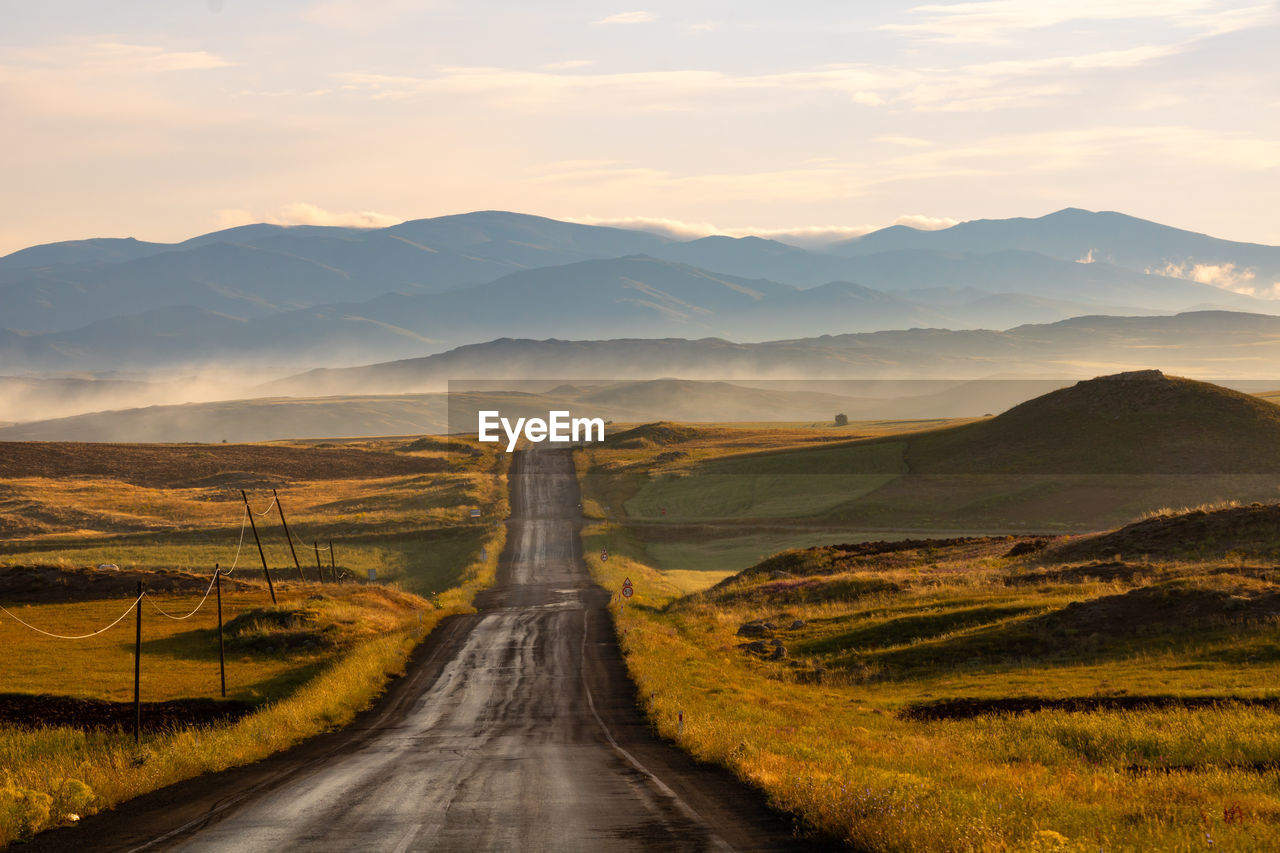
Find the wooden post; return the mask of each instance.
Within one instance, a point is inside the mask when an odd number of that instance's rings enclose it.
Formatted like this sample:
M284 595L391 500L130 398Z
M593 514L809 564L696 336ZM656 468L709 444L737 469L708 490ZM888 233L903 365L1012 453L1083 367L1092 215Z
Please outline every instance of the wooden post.
M329 548L331 563L331 575L334 581L338 583L338 577L336 572L335 557L333 541L329 539Z
M249 518L259 552L264 572L268 585L273 604L274 606L277 602L272 581L255 523L254 518L254 514L249 504L245 491L241 489L242 495Z
M221 689L221 697L226 698L225 660L223 627L222 608L220 586L220 570L218 564L215 564L215 583L217 602L218 635Z
M141 599L143 592L143 582L137 581L137 598L135 603L136 613L135 660L134 699L135 721L135 744L140 746L141 711L140 706L140 662L142 627L142 608Z
M300 564L285 517L282 504L279 499L275 489L273 489L273 494L281 519L295 564L301 580L305 582L305 577L301 569Z
M321 583L323 583L323 572L320 555L318 547L318 542L313 541L313 547L315 550L315 555L317 567L317 574Z

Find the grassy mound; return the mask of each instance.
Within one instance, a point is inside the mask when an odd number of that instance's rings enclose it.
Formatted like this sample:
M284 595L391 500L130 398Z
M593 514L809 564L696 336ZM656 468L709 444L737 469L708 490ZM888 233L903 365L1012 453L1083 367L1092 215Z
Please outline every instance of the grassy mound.
M687 443L699 437L700 431L693 427L667 422L656 422L639 426L608 437L605 444L617 448L639 448Z
M918 436L910 445L905 458L912 473L939 474L966 473L1147 474L1211 474L1280 472L1280 408L1261 399L1207 383L1165 376L1158 371L1140 371L1087 380L1018 405L996 418Z
M1045 551L1045 558L1060 561L1110 558L1116 555L1153 555L1168 558L1195 558L1230 552L1245 555L1273 558L1280 554L1280 504L1254 504L1245 507L1199 508L1177 513L1165 511L1110 532L1063 542Z

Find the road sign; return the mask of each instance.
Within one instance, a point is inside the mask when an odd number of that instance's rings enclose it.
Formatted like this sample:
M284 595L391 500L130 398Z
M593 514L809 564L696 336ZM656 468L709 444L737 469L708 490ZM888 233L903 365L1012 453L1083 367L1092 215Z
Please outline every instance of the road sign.
M628 588L632 587L632 582L629 577L624 579L623 587Z
M633 588L630 586L624 586L622 590L622 594L625 598L629 598L633 596L634 592Z

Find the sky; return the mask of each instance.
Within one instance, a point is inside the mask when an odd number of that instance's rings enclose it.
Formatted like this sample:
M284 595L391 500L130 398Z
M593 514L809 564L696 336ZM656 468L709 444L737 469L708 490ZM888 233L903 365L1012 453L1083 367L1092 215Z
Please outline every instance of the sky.
M1066 206L1113 210L1231 239L1280 244L1280 61L1280 7L1246 0L977 0L920 4L856 0L772 0L575 2L571 0L256 0L0 0L0 146L0 254L51 241L110 235L168 242L251 221L372 226L473 210L504 209L587 222L647 224L681 234L851 235L898 222L933 228L968 219L1043 215Z

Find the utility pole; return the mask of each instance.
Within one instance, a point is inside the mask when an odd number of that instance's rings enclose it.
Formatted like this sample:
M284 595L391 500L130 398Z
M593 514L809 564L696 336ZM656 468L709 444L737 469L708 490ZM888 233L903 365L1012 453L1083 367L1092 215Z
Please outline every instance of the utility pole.
M141 714L140 703L140 664L142 625L142 607L141 600L143 593L143 582L137 581L137 598L135 602L136 614L134 698L135 722L135 745L140 745Z
M220 587L220 570L218 564L215 564L215 583L217 602L218 635L220 670L221 692L222 699L226 697L225 660L223 626L222 607Z
M241 489L242 495L259 552L264 572L268 585L273 605L277 604L277 602L272 581L255 523L254 518L254 514L249 504L245 491Z
M300 565L284 513L282 504L279 499L275 489L273 489L273 494L282 522L294 561L301 580L305 582L305 577L301 569Z

